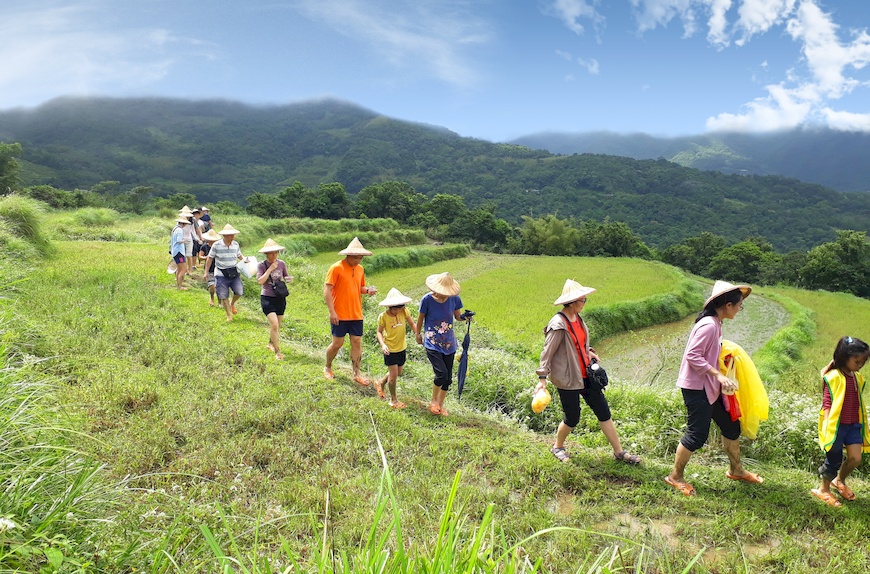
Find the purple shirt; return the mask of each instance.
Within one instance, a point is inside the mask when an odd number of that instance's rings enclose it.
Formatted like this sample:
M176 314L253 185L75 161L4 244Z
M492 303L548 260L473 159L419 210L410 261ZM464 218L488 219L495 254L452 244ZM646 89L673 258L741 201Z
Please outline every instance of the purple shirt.
M691 390L705 390L709 404L713 404L719 398L721 391L721 385L715 376L709 373L709 369L718 369L722 335L721 322L717 317L708 316L703 318L694 325L689 337L682 360L677 383L677 387Z
M283 281L284 277L289 276L284 261L279 259L277 268L271 273L271 277L261 286L261 295L271 297L278 297L272 286L272 282ZM272 264L265 260L258 264L257 276L258 280Z

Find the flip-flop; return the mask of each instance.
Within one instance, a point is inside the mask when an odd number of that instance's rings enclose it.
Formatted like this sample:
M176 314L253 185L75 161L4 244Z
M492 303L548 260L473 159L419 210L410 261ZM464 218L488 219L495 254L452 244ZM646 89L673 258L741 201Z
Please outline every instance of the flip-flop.
M762 484L765 480L757 474L746 471L741 475L737 475L731 474L730 470L725 473L726 477L732 480L739 481L744 481L749 483L758 484Z
M358 376L353 377L353 381L362 386L368 386L371 384L370 383L366 378L361 375L356 375Z
M378 381L376 379L373 383L374 386L380 399L382 399L382 400L386 398L384 393L382 384Z
M235 306L231 306L231 311L233 315L237 314L238 312L237 308Z
M444 408L442 407L440 408L440 412L439 414L446 417L449 416L449 412Z
M844 499L848 501L855 501L856 497L855 493L845 484L832 481L831 486L835 488Z
M442 408L437 405L433 403L431 403L429 407L430 412L435 415L440 415Z
M821 500L831 507L841 507L842 503L830 492L823 492L820 490L815 488L810 491L812 495Z
M402 409L407 408L405 404L401 402L398 402L394 404L393 403L389 403L389 407L396 409Z
M275 354L276 360L282 360L284 359L284 355L281 353L277 353Z
M327 368L324 368L323 372L324 374L324 378L327 380L332 380L334 379L334 375L331 369Z
M695 496L695 491L692 485L688 483L684 482L678 482L670 478L670 476L666 476L664 479L665 482L670 485L677 490L682 494L686 496Z
M566 463L570 461L570 458L568 454L566 449L562 447L557 447L553 446L550 450L553 455L561 462Z

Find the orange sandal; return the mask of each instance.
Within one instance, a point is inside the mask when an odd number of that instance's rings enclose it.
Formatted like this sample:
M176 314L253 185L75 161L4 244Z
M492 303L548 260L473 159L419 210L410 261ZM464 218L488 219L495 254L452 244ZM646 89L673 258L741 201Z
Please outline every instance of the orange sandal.
M817 498L821 500L831 507L841 507L842 503L830 492L822 492L821 490L813 488L810 492Z
M681 493L686 496L691 496L695 495L695 491L692 485L688 483L684 482L678 482L674 480L669 476L664 477L665 482L673 487Z
M740 475L736 475L732 474L730 470L725 472L726 477L732 480L739 481L744 481L749 483L758 484L762 484L765 480L757 474L752 473L748 471L744 471L744 473Z
M855 494L846 484L833 481L831 481L831 486L835 488L844 499L848 501L853 501L857 498Z

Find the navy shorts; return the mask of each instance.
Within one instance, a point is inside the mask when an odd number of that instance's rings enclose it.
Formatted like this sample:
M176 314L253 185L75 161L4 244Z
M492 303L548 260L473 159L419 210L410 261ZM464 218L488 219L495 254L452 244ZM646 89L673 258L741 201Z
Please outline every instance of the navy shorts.
M264 314L268 316L270 313L274 313L279 316L283 316L286 309L286 297L274 297L262 295L260 297L261 307Z
M180 264L185 262L186 260L184 255L180 253L177 254L172 257L176 264Z
M361 337L363 334L363 320L350 320L348 321L340 320L338 325L331 325L331 332L334 337L342 338L348 334L352 336Z
M406 350L401 350L403 351L395 352L391 351L389 355L384 355L384 364L387 366L397 365L398 366L403 366L406 361Z

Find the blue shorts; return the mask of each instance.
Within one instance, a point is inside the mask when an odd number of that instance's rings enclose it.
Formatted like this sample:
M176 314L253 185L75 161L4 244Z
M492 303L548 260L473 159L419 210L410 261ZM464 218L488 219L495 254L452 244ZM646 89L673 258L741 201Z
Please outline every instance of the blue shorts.
M363 334L363 320L352 320L348 321L340 320L338 325L331 324L331 332L334 337L342 338L348 334L352 336L361 337Z
M186 260L184 255L180 253L177 254L172 257L176 264L180 264L185 262Z
M219 299L223 300L229 298L229 291L232 290L235 295L239 296L243 295L243 285L240 277L233 279L229 279L220 274L216 274L216 293Z

